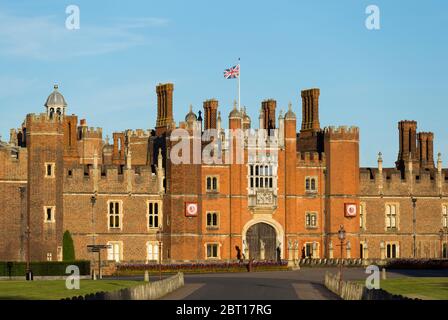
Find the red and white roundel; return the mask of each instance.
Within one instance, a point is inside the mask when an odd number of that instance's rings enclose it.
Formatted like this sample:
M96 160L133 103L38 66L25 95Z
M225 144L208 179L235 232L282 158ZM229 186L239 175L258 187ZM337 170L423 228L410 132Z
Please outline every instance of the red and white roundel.
M345 204L345 216L348 217L352 217L356 216L357 212L357 205L352 203L348 204Z
M185 216L190 217L197 216L198 206L197 208L197 203L193 203L189 202L185 204Z

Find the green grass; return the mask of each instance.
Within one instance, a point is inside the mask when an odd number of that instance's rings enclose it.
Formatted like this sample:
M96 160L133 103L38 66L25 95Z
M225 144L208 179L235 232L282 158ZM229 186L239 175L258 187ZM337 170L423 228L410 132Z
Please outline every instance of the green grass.
M136 286L144 283L141 281L105 280L99 280L95 281L91 280L80 280L80 289L68 290L65 285L65 280L17 281L0 281L0 300L54 300L93 293L101 291L113 291L128 287Z
M407 278L404 278L381 280L380 285L382 289L394 294L398 294L414 298L437 300L448 300L448 278L444 277L423 278L417 277L411 277Z

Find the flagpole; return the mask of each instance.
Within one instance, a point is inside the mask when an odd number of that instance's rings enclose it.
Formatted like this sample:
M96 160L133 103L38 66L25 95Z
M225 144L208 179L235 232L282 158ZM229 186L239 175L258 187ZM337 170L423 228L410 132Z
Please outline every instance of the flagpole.
M239 71L238 82L238 104L239 110L241 113L240 97L240 83L241 71L240 58L238 58Z

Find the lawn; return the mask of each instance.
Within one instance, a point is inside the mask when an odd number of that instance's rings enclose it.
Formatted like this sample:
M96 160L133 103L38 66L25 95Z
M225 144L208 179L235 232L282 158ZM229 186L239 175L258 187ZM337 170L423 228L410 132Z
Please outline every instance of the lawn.
M80 280L80 290L68 290L65 285L65 280L52 280L30 281L0 281L0 300L58 300L64 298L88 294L103 291L113 291L128 287L136 286L144 283L141 281L106 280L99 280L95 281L91 280Z
M444 277L421 278L419 277L411 277L407 278L404 278L381 280L380 285L382 289L394 294L399 294L414 298L437 300L448 300L448 278Z

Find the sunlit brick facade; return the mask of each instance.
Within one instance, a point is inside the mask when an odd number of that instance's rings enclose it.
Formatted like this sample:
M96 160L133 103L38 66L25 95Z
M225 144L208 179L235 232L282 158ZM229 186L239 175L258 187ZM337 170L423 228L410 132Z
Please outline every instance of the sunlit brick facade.
M399 154L395 168L384 168L380 155L377 168L359 168L359 129L355 127L321 127L319 119L319 88L301 91L301 124L294 111L300 111L290 105L286 113L277 112L277 102L271 98L262 102L258 120L252 121L243 109L234 108L227 117L221 117L216 99L204 101L204 119L190 110L182 123L175 124L173 105L174 84L157 85L157 106L151 107L158 113L154 130L129 130L113 133L112 142L103 137L101 128L91 128L75 115L67 115L65 100L56 87L45 103L45 113L28 115L20 128L11 130L10 142L0 142L0 190L3 204L0 210L0 260L25 260L27 252L27 228L29 224L30 254L32 260L62 260L62 234L68 229L73 237L77 258L90 259L94 257L86 250L89 244L108 244L111 248L103 253L104 260L151 262L162 258L162 262L247 259L263 260L341 257L338 232L342 225L346 233L342 254L346 258L441 257L446 239L448 202L446 176L439 157L434 165L433 133L417 133L417 122L403 121L399 123ZM221 163L176 163L173 158L180 145L172 139L176 129L187 129L190 149L181 151L183 156L190 152L190 159L194 158L194 145L203 151L211 142L202 133L215 128L218 134L212 144ZM224 128L250 130L262 136L263 141L275 141L277 145L264 147L252 145L246 136L242 144L242 163L237 162L237 139L227 134Z

